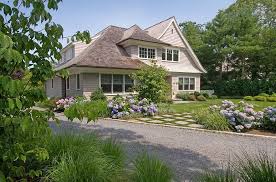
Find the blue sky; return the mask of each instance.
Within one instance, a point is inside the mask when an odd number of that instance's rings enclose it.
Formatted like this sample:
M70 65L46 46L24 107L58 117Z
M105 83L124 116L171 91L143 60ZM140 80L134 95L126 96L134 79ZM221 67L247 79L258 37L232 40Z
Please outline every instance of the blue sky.
M129 27L136 24L143 28L145 28L151 25L175 15L178 23L185 21L194 21L198 23L206 23L212 19L220 9L224 9L234 2L234 0L140 0L133 1L135 0L64 0L60 5L58 12L54 13L54 22L61 24L64 28L64 36L72 35L74 33L79 30L89 30L92 35L93 35L104 28L109 25L115 25L125 27Z

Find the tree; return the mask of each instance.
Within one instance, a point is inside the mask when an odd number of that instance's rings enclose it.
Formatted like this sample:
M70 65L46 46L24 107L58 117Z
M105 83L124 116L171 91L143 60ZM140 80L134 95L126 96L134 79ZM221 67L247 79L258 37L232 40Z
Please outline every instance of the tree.
M137 82L135 89L138 93L138 97L141 99L145 98L151 101L152 102L157 103L163 100L165 100L168 95L169 87L169 86L166 80L168 75L166 70L161 67L156 65L156 64L151 65L153 66L147 66L145 67L133 74L133 77Z
M62 46L58 39L63 37L63 27L53 22L50 12L58 9L58 5L61 0L50 0L46 1L40 0L13 0L15 1L0 2L0 62L0 122L0 180L3 175L9 180L34 180L43 174L40 164L47 161L48 155L45 145L47 138L51 133L48 123L49 118L54 117L53 113L39 111L32 109L36 102L41 101L46 98L41 88L36 86L44 82L55 74L52 68L52 63L62 58L59 52ZM88 31L82 32L78 32L72 36L79 40L85 40L90 41L90 36Z

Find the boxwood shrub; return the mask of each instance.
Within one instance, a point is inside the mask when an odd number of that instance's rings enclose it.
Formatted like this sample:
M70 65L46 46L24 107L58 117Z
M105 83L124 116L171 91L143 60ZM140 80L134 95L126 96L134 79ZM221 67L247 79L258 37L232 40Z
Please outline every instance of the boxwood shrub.
M247 101L253 101L255 99L251 96L245 96L243 99Z
M266 101L266 97L264 96L255 96L254 99L256 101Z

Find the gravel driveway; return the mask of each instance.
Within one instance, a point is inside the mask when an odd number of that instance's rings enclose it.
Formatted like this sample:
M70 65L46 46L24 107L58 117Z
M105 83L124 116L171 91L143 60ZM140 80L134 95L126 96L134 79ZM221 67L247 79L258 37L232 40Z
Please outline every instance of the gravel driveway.
M264 151L274 155L276 150L276 139L265 138L261 137L252 137L215 133L175 128L165 127L154 125L149 125L129 123L110 120L101 120L94 124L84 124L68 122L63 116L61 127L57 127L54 123L50 122L50 125L56 133L65 130L73 130L79 132L94 132L101 136L108 137L110 136L121 142L124 146L129 159L133 159L139 152L146 151L159 157L167 163L172 168L175 175L175 181L196 181L197 177L201 175L205 169L210 169L218 170L225 165L226 165L229 160L235 158L235 156L245 151L250 154L258 153L258 151Z

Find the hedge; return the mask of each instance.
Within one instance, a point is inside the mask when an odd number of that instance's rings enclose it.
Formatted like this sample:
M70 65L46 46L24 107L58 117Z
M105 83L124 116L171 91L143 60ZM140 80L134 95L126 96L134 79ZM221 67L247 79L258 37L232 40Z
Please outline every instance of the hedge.
M214 86L215 94L219 96L254 96L259 94L260 93L273 94L271 93L276 92L276 80L262 81L264 80L231 80L229 81L223 81L217 82Z

